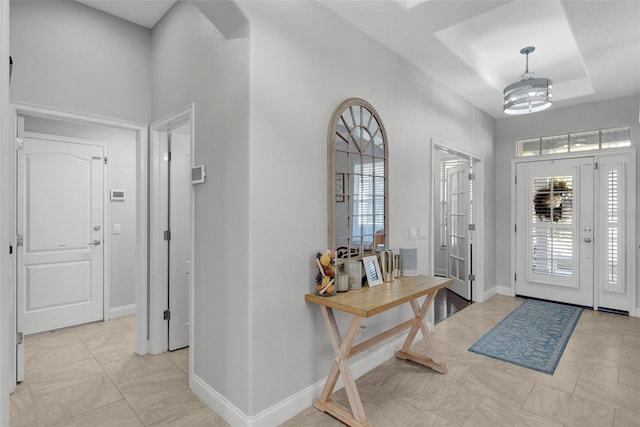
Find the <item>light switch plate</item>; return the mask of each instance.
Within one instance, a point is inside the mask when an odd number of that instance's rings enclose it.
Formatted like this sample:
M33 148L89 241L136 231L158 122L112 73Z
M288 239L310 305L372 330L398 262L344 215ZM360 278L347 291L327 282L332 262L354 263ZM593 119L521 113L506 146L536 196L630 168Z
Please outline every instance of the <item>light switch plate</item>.
M412 226L409 230L409 240L416 240L417 238L417 228L413 227Z
M425 226L420 226L418 232L418 238L421 239L426 239L427 237L427 227Z

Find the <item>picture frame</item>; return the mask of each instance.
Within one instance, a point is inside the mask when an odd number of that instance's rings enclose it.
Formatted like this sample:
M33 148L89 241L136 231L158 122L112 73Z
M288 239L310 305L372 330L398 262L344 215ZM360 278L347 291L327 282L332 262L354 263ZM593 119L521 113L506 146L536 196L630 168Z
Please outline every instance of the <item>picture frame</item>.
M335 201L338 202L344 202L345 199L344 194L344 173L336 173L335 176Z
M383 284L383 280L377 256L367 256L362 258L362 260L367 279L368 284L369 288Z

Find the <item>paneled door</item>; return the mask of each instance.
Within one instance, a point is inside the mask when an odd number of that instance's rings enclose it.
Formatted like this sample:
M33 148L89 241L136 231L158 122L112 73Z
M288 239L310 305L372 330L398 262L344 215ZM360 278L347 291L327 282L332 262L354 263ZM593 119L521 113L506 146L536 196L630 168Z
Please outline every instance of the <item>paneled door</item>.
M104 150L102 146L56 140L44 137L24 137L22 148L18 150L18 202L17 229L22 241L17 250L17 295L18 331L27 335L103 319L103 188Z
M594 230L594 159L590 157L517 163L516 179L516 294L526 296L586 306L593 306L594 300Z
M470 252L469 225L470 172L469 164L466 162L447 170L448 188L447 213L447 231L448 235L447 250L447 276L453 280L453 284L448 288L466 299L471 301L471 284L468 278L471 272L469 256Z

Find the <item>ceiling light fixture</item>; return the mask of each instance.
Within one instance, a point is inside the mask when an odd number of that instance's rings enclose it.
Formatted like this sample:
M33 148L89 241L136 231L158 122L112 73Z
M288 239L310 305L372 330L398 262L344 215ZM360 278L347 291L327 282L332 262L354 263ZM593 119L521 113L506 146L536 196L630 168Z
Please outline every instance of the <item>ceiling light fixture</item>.
M521 75L521 80L506 87L503 92L503 109L504 113L512 115L527 114L544 110L552 106L551 98L552 80L545 78L534 78L534 73L529 71L528 66L528 57L536 48L532 46L520 49L520 53L526 55L526 68L524 74Z

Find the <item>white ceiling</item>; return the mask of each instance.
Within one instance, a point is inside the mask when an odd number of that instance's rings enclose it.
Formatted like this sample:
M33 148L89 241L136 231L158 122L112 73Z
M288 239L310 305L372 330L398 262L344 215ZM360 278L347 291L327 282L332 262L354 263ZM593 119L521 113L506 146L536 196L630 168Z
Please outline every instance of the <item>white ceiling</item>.
M519 80L525 68L525 57L518 52L525 46L536 46L536 51L529 56L529 68L536 76L553 79L554 107L573 105L640 93L640 0L496 0L318 0L338 15L412 63L435 79L495 118L507 117L502 111L502 91L505 86ZM80 0L81 2L150 28L166 13L176 0Z

